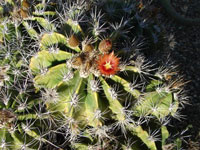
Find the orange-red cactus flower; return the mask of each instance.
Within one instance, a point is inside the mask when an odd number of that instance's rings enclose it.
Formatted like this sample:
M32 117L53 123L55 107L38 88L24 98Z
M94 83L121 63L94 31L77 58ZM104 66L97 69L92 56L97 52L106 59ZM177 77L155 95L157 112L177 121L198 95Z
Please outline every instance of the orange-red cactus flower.
M98 63L98 69L100 70L101 74L106 75L112 75L116 74L117 71L119 71L119 58L117 58L114 54L114 52L111 52L113 53L101 55L99 58Z

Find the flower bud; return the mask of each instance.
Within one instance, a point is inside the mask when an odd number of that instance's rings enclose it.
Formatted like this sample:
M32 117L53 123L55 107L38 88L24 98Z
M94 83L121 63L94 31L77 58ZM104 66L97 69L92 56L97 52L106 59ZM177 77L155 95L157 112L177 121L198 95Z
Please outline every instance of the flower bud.
M94 46L90 44L88 44L84 46L83 49L84 52L92 52L94 48Z
M103 40L99 43L99 47L97 48L101 51L100 52L104 53L108 53L109 51L110 49L111 51L112 45L112 41L109 39L105 39Z
M74 35L71 35L68 41L69 46L73 47L77 47L79 45L79 41L77 37L73 34Z

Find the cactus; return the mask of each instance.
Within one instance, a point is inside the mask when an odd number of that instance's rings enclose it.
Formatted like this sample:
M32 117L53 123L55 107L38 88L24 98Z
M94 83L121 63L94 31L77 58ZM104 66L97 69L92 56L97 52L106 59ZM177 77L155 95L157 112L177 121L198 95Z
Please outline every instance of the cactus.
M27 93L19 93L17 94L18 91L11 90L11 87L7 87L3 89L2 89L1 93L2 101L0 104L1 109L0 110L0 145L1 149L11 149L15 150L28 149L37 149L42 146L42 143L46 143L48 142L45 138L45 136L46 130L42 124L41 125L40 121L47 122L47 118L46 120L44 119L50 116L43 114L41 111L41 115L39 109L42 109L40 104L40 100L39 99L27 96L26 94L31 94L26 91L23 91ZM45 131L42 131L42 127Z
M2 57L1 64L1 81L2 95L6 95L11 100L7 103L3 97L0 110L2 128L1 129L1 149L22 149L26 146L31 149L41 149L50 145L57 148L86 150L91 149L147 149L156 150L167 145L168 134L167 125L170 117L179 118L179 111L182 103L179 99L179 93L182 92L180 86L182 83L181 79L174 81L175 75L175 69L170 70L168 66L156 68L149 60L145 59L140 50L143 46L141 37L145 36L144 31L151 29L145 26L145 22L139 20L135 8L136 1L109 0L107 1L86 1L82 0L70 1L59 0L59 2L51 1L34 1L34 4L26 0L18 1L6 0L4 6L0 8L0 14L5 17L1 20L0 33L0 40ZM9 10L9 14L5 16L6 10ZM12 131L12 127L17 130ZM18 136L23 133L23 137Z
M144 143L143 147L155 150L160 139L159 134L161 131L162 124L166 123L167 117L172 116L177 117L177 113L179 109L179 102L177 96L179 90L179 86L175 87L176 82L168 81L167 77L172 76L167 69L154 69L150 62L146 61L142 56L138 55L139 51L134 51L134 45L127 48L133 51L128 51L130 55L128 59L124 60L123 59L127 52L126 47L121 44L120 40L127 36L129 24L122 18L120 24L112 23L112 16L105 14L105 20L109 18L111 22L110 24L105 22L103 16L97 8L90 9L92 15L87 15L88 11L82 3L69 2L62 13L62 10L59 14L62 24L58 31L45 32L40 39L40 51L31 58L30 67L34 77L34 86L40 91L48 111L52 112L57 121L57 128L55 132L61 132L66 139L65 144L76 149L116 149L139 148L141 143ZM153 132L145 127L152 123L151 118L160 125L154 125L158 129ZM85 18L92 21L87 24L82 24ZM114 6L111 1L108 1L109 6ZM121 2L117 1L116 7L120 6ZM83 15L84 8L87 14ZM106 3L102 1L100 5ZM101 36L105 36L102 40ZM115 48L114 44L118 45Z
M29 48L30 46L27 42L28 40L26 35L24 35L21 29L21 23L15 22L5 15L0 21L1 22L0 29L0 90L1 88L0 97L0 150L20 150L25 149L29 150L36 149L40 149L44 144L48 144L55 145L45 138L50 134L51 127L47 125L51 119L51 114L46 111L40 96L35 93L33 83L33 78L30 73L29 68L29 59L31 55ZM11 1L6 1L4 7L8 7L6 3L12 4Z
M163 121L170 115L175 117L176 113L179 108L179 102L177 98L177 91L173 82L166 83L164 76L158 73L154 76L150 72L146 72L145 67L148 64L142 64L141 60L135 60L131 65L125 65L115 56L113 52L108 54L97 54L93 54L97 60L91 63L91 67L86 70L87 65L87 61L94 61L89 58L83 61L82 59L85 52L81 51L79 54L69 55L69 52L59 50L56 52L51 52L43 50L31 59L30 67L36 76L34 80L36 88L44 90L43 97L48 110L51 112L55 112L55 118L61 121L61 126L68 124L66 128L70 128L66 132L70 142L81 136L83 130L92 136L99 136L98 142L102 142L101 140L108 137L109 129L120 129L125 139L127 132L131 132L134 135L138 136L150 149L156 149L154 138L147 140L151 136L142 128L142 124L152 117L157 119L157 121ZM144 78L139 78L144 76L142 75L151 77L150 83L146 85ZM139 87L140 83L132 77L138 78L144 85L144 87ZM93 49L94 53L99 53L99 48L97 49ZM102 131L105 135L97 135ZM78 61L81 58L80 62L73 62L74 60ZM120 141L123 146L124 141ZM103 61L103 66L102 63L97 61ZM88 149L87 145L84 149ZM81 63L77 65L75 65L76 63ZM124 74L125 71L128 75ZM69 125L68 122L72 122Z
M8 42L16 39L12 37L9 41L8 39L3 39L5 40L3 44L0 48L1 53L0 82L0 90L1 88L0 97L0 149L5 150L10 149L8 150L36 149L40 148L44 143L53 144L45 139L50 129L45 127L46 124L48 124L48 120L50 120L50 114L45 111L45 107L43 106L42 101L38 95L35 95L32 80L32 76L27 72L26 68L29 65L21 63L23 59L19 53L21 49L18 47L17 42L13 45Z

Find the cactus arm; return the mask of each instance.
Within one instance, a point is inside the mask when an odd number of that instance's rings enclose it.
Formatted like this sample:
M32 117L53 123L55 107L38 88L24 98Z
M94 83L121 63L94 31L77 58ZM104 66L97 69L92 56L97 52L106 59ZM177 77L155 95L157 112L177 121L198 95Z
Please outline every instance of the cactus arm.
M32 106L35 106L41 103L41 99L31 99L27 104L28 110L30 107L30 109L34 107Z
M45 143L46 140L44 138L40 138L39 134L32 130L29 129L29 127L28 129L26 125L22 123L21 126L22 124L22 128L26 130L24 130L25 132L25 133L34 138Z
M14 131L16 132L10 132L10 133L6 130L8 129L2 128L4 129L0 130L0 144L1 146L1 141L4 139L7 145L4 147L0 147L3 149L10 149L21 150L23 145L26 143L24 143L24 139L18 132ZM26 147L26 150L37 150L35 149L31 149L33 148Z
M46 103L48 109L53 112L55 111L57 112L61 112L65 114L65 115L69 117L73 117L74 113L74 106L70 104L72 97L73 94L79 94L79 90L84 90L84 88L82 88L84 85L83 79L81 77L80 79L79 73L77 70L74 74L73 80L72 78L70 81L71 82L64 83L58 86L58 90L57 90L59 94L59 102L55 104L53 103ZM84 96L83 92L82 95L78 95L81 97L80 98L84 99L81 96Z
M37 99L33 99L28 102L27 103L26 109L30 110L35 106L41 103L41 100ZM13 112L18 113L24 112L24 109L17 109ZM13 109L16 105L14 104L16 104L16 100L12 102L13 104L12 103L12 107ZM22 96L21 94L20 99L23 99L24 95ZM6 107L6 109L9 109L9 107Z
M56 12L50 11L47 11L43 12L33 12L33 15L40 16L55 16L56 14Z
M138 136L146 145L150 150L157 150L156 146L154 141L149 140L149 138L147 137L149 137L148 133L144 130L143 130L141 126L136 126L138 127L133 127L129 129L132 133L133 134Z
M44 138L36 132L33 130L27 130L25 131L26 133L27 134L37 140L38 140L38 142L48 143L49 144L59 149L61 148L57 146L51 142ZM26 125L22 124L23 127Z
M26 30L31 38L33 39L37 39L38 35L38 33L31 27L30 27L28 23L24 21L22 21L22 25L26 28Z
M0 35L1 33L0 38L3 38L1 39L0 40L2 40L3 43L3 40L7 40L10 41L12 37L13 39L13 36L16 36L15 27L13 24L7 23L9 24L4 25L0 25ZM7 31L5 34L5 30L4 32L5 28L8 28L6 30L10 31L9 32L9 35Z
M61 87L58 87L58 92L60 96L60 100L59 103L56 104L56 108L55 105L55 104L50 105L49 109L53 108L54 109L55 107L55 110L60 112L67 117L72 118L78 121L78 125L80 128L84 128L86 123L85 118L85 103L86 93L85 89L86 83L85 79L81 78L78 71L76 71L74 75L74 78L68 83L64 83L59 86ZM75 100L77 104L74 104L72 99L77 99ZM64 86L64 89L62 89L63 87L61 86ZM67 89L66 87L67 84Z
M134 71L132 72L138 73L138 69L136 67L132 66L126 66L125 69L125 71Z
M86 97L85 90L85 86L86 84L84 79L83 78L79 78L79 79L74 87L73 91L70 92L73 94L75 94L79 96L79 100L78 100L79 102L77 103L79 103L77 107L75 107L77 106L73 107L73 117L78 120L81 120L84 116L85 118L84 114L85 110L84 102L85 104L85 95Z
M6 144L5 147L1 147L3 149L8 149L12 148L16 147L14 148L19 148L19 145L23 144L22 143L20 138L15 136L16 134L16 132L14 132L10 134L6 128L1 128L0 133L0 145L2 146L1 143L4 139Z
M30 119L37 119L38 117L38 115L36 114L25 114L23 115L19 115L17 116L17 120L21 120L19 121Z
M14 141L13 142L13 147L12 145L13 149L21 149L21 146L25 144L23 142L24 138L23 140L21 135L18 134L20 133L15 132L13 133L11 133L11 137L12 137ZM28 150L35 150L33 149L25 148Z
M44 138L43 139L44 134L43 136L38 134L36 131L28 129L25 130L24 130L26 134L30 136L31 137L32 137L37 140L38 140L38 142L48 143L56 147L56 148L60 148L49 141ZM22 128L26 128L25 124L22 123Z
M179 23L181 23L183 25L199 25L200 23L200 18L196 19L186 18L176 12L174 8L172 6L170 2L170 0L159 0L159 1L162 6L166 11L173 19Z
M48 20L41 17L34 17L32 18L28 18L28 20L37 21L45 30L46 31L52 31L50 32L56 31L56 27L48 21Z
M102 123L96 118L95 113L99 108L99 104L98 106L99 100L99 96L97 92L91 90L91 85L90 83L92 79L93 81L93 77L94 78L92 74L91 74L88 79L87 94L88 92L85 102L85 111L86 115L88 118L89 123L88 124L94 127L97 127L102 125Z
M131 90L130 87L130 83L119 76L115 75L114 76L113 75L111 79L115 81L116 82L120 83L124 88L127 92L131 93L136 99L140 97L139 96L142 94L137 90L135 89Z
M113 99L110 94L109 91L110 87L107 83L103 78L104 77L100 77L100 81L101 81L104 92L109 102L109 107L114 114L116 115L116 119L119 120L123 120L125 119L125 115L126 114L122 113L123 107L120 102L116 99Z
M161 128L162 141L162 145L163 147L166 143L167 138L169 137L169 133L166 126L163 125Z
M42 11L45 10L46 6L45 4L41 3L38 4L34 6L36 7L34 7L36 11L32 13L34 14L32 15L41 16L55 16L56 14L56 12L54 11Z
M16 100L21 98L22 96L23 95L19 93L15 98L15 100L11 102L10 100L8 104L10 104L6 106L6 109L10 108L9 107L13 109L16 107L17 101Z
M53 46L52 45L61 43L65 45L71 49L77 51L75 52L79 52L81 51L79 47L74 47L76 48L69 46L69 44L67 42L67 38L63 35L59 33L54 32L52 33L47 33L42 36L40 44L40 48L43 50L49 49L48 48L49 46Z
M151 92L155 90L157 86L158 88L161 84L162 85L163 82L159 80L153 80L150 82L151 83L147 85L146 90L147 92Z
M68 70L66 66L66 64L61 64L59 65L58 65L49 69L47 73L44 75L37 75L34 79L34 81L37 87L38 86L43 85L47 88L55 88L55 87L60 85L61 83L62 85L63 79L63 72L68 72Z
M78 24L72 20L70 19L68 19L66 23L71 29L71 31L72 29L74 33L77 34L82 34L80 35L84 36L84 33L82 29L79 24Z
M29 66L30 66L31 69L34 73L38 73L42 70L40 69L46 68L52 66L53 62L61 61L65 61L67 59L71 58L72 54L70 53L59 50L59 52L57 53L51 53L47 51L42 51L38 53L35 57L32 57L31 61Z
M176 112L177 108L177 107L173 107L173 109L171 110L169 109L171 104L173 103L173 98L171 93L167 93L163 92L161 93L157 93L155 90L154 92L150 92L144 95L144 100L142 100L139 104L134 107L134 110L136 110L138 116L143 115L147 115L151 114L155 116L159 119L160 118L162 118L166 116L170 113ZM176 102L175 105L176 106Z
M67 38L63 35L59 33L54 32L52 33L47 33L42 36L40 43L41 49L44 50L48 49L48 47L54 44L61 43L65 45L67 45Z

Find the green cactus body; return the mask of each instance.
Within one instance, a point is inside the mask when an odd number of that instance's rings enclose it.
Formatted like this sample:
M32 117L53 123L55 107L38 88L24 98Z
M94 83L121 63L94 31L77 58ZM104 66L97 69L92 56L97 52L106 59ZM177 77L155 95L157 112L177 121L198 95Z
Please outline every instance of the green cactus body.
M20 6L16 8L19 12L18 16L14 15L15 9L9 14L16 22L10 21L3 21L7 26L0 26L0 41L4 46L11 44L7 41L15 41L14 37L19 37L24 34L24 40L21 47L17 47L16 54L12 54L12 59L4 59L1 63L2 66L6 66L14 59L16 60L11 67L26 72L23 76L28 80L33 80L35 88L29 97L25 90L26 109L18 109L18 101L15 100L18 96L11 96L12 98L7 105L0 103L0 110L2 117L1 124L5 125L0 129L1 148L20 149L23 143L31 149L40 149L42 144L51 145L57 148L61 147L66 148L70 147L78 150L99 149L147 149L156 150L160 148L158 142L165 146L168 135L167 128L163 124L162 120L170 116L176 116L179 109L179 102L177 96L180 87L174 89L173 82L167 80L160 70L152 69L150 62L146 62L144 58L138 55L140 46L134 43L135 36L132 29L133 24L138 25L138 21L134 9L136 1L124 1L120 0L108 1L62 1L64 4L52 1L44 2L46 1L38 2L33 6L24 3L28 1L23 0ZM9 85L9 90L17 84L22 82L19 79L15 82L15 76L10 69L3 69L1 77L4 79L7 75L11 76L9 82L2 80L2 85ZM64 139L64 144L58 143L56 147L55 141L45 138L56 134ZM148 132L148 128L153 121L157 122L155 132ZM10 126L14 126L16 121L16 131L10 131ZM157 134L161 134L162 142L160 142ZM139 32L135 37L140 37L143 32ZM12 117L4 117L7 112ZM21 132L28 136L20 137ZM8 2L15 8L15 3ZM8 35L4 30L9 29ZM14 89L14 95L18 90ZM19 93L20 102L22 97ZM28 128L30 124L33 129ZM101 11L105 12L104 16ZM30 11L26 10L30 7ZM30 62L26 62L27 58ZM43 109L38 111L35 109ZM41 116L38 114L46 114ZM144 29L139 25L139 28Z
M31 76L28 70L29 68L27 59L30 54L28 51L28 47L25 34L24 36L20 24L14 22L7 17L5 17L0 20L1 23L0 28L0 87L1 90L0 95L0 150L23 150L21 149L31 150L40 149L45 143L52 144L45 138L49 134L50 128L44 127L49 121L50 114L46 112L39 95L35 94ZM5 5L8 4L14 6L15 4L11 1L5 1Z
M29 91L32 88L26 80L22 81L24 87L20 89L19 82L12 73L13 73L11 69L15 69L10 62L10 67L1 67L1 86L0 117L0 148L3 150L7 150L7 149L11 150L32 149L36 149L40 147L39 142L46 143L46 140L40 135L45 133L39 131L44 125L40 124L40 120L41 121L47 122L48 115L43 115L39 116L39 112L35 111L40 109L41 100L35 97L36 98L28 96L31 94L34 94ZM34 107L37 110L33 110Z
M80 45L77 38L84 39L88 32L83 32L82 26L69 19L64 24L66 30L70 29L74 34L75 37L69 41L69 37L55 31L51 33L44 33L40 42L40 47L41 51L31 58L30 67L35 76L34 81L35 87L38 89L45 89L50 95L52 90L54 94L47 99L44 100L48 110L55 113L55 118L64 118L64 120L75 120L77 124L76 125L71 125L69 136L78 137L89 128L89 135L97 134L93 130L97 131L106 125L115 128L120 128L126 137L126 132L130 132L132 136L138 137L149 149L156 150L157 148L154 140L150 138L148 132L143 129L142 124L136 124L138 118L150 116L155 116L159 120L176 112L178 108L178 101L173 98L173 91L166 91L164 87L159 92L158 86L164 85L164 80L154 77L149 71L149 75L154 79L147 79L153 83L148 84L142 93L140 88L134 88L133 77L143 75L143 71L137 64L136 60L129 60L136 62L129 65L126 65L117 58L114 53L111 53L111 49L107 49L111 43L109 41L103 45L103 40L98 40L94 33L95 43L86 43L92 45L93 45L89 52L84 49L84 44ZM112 42L118 41L116 37L120 37L121 32L115 31L110 33ZM55 45L59 45L59 43L65 44L66 49L50 51L50 49ZM95 140L89 144L89 145L107 137L104 135L99 135L94 137ZM100 64L106 56L109 58L110 62L105 62L103 72ZM88 149L88 146L80 143L75 146L78 149ZM110 69L117 69L112 73L108 73L105 72ZM127 100L131 104L127 106L126 105ZM173 109L169 109L173 103L174 105ZM123 140L119 142L122 144L119 147L123 146ZM122 73L127 71L127 76ZM73 140L70 142L77 142ZM157 86L154 84L159 83ZM118 85L115 87L112 85Z

